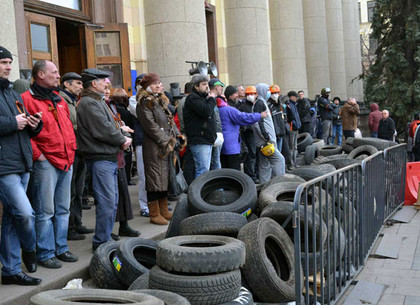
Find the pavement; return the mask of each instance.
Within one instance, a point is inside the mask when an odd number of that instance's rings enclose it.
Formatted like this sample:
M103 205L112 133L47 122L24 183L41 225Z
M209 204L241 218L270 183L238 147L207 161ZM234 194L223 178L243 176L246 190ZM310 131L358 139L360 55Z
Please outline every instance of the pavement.
M342 298L335 303L337 305L350 305L359 304L382 305L420 305L420 214L418 210L408 223L394 223L388 224L381 230L381 234L372 251L373 254L378 245L385 236L401 241L398 251L398 242L394 246L394 250L397 250L397 259L378 257L371 254L362 270L355 279L354 283L359 285L363 291L363 287L369 287L370 295L364 295L358 289L357 293L352 293L356 286L351 285ZM415 209L411 206L406 206L402 209ZM377 292L376 296L372 296L373 289Z
M6 286L0 285L0 304L21 305L28 305L31 296L43 291L63 288L71 280L77 278L83 279L83 286L86 287L92 286L92 280L89 280L90 276L88 271L88 267L92 256L92 238L93 234L87 234L85 240L77 241L68 241L69 250L79 256L78 262L72 263L67 263L63 262L63 267L59 269L49 269L39 266L36 272L29 275L43 279L39 286L26 286L10 285ZM129 221L129 225L135 229L141 232L140 238L159 240L163 239L168 226L159 226L150 223L148 218L140 216L140 210L138 202L138 194L137 185L134 186L129 186L134 215L134 219ZM91 210L83 210L83 225L89 228L94 228L95 224L95 209L93 205ZM118 223L116 223L113 232L118 235ZM121 240L127 239L129 237L121 237ZM26 271L26 267L22 266L22 270ZM132 178L135 183L137 178ZM174 207L175 203L170 205Z

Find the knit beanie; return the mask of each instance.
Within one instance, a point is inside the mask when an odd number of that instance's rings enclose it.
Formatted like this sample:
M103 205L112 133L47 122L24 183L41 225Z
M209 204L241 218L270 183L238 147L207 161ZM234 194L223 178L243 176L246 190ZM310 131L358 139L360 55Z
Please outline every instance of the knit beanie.
M10 51L5 48L1 46L0 47L0 59L9 58L13 60L13 57Z
M237 89L235 86L229 85L225 88L224 94L227 100L230 96L239 91Z
M142 88L146 89L152 84L156 82L160 81L160 78L158 74L156 73L150 72L145 75L141 81L140 84L142 87Z

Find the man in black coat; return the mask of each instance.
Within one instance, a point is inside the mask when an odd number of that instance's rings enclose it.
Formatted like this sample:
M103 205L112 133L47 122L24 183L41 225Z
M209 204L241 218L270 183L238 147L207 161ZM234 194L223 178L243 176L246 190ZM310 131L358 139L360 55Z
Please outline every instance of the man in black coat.
M302 126L299 130L299 133L310 132L311 114L310 112L311 106L310 102L308 98L304 97L304 90L299 90L298 93L297 107Z
M321 96L318 100L318 108L320 116L322 123L322 135L325 145L331 145L332 133L332 127L333 111L337 106L330 101L329 96L331 92L331 88L322 88L321 92Z
M39 134L43 125L41 119L42 113L31 114L27 112L21 97L10 88L9 78L13 59L11 53L6 49L0 46L0 169L0 199L3 205L3 213L1 230L0 259L3 266L2 271L2 285L14 284L21 285L37 285L41 283L41 279L30 277L22 271L20 253L22 247L22 258L28 272L35 272L37 268L35 250L36 246L35 223L35 214L28 199L26 192L33 163L30 138Z
M382 118L379 123L378 132L378 138L388 140L393 142L395 130L395 124L393 120L389 115L389 111L387 110L382 110Z

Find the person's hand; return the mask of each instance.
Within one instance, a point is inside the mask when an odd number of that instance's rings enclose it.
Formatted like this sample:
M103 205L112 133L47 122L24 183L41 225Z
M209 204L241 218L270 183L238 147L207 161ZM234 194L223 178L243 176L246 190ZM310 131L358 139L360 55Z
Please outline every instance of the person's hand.
M29 115L31 116L27 117L28 123L29 126L34 129L37 127L42 118L42 112L39 112L34 115Z
M121 127L122 130L129 133L134 133L134 130L133 130L128 126L125 125Z
M41 154L37 161L46 161L47 160L45 156L41 153Z
M268 112L267 111L263 111L262 113L261 111L261 118L267 118L268 116Z
M212 97L216 98L216 94L214 92L210 91L208 95L210 97Z
M122 144L121 149L126 150L129 148L132 142L132 139L128 137L125 137L126 140L124 144Z
M28 126L28 121L25 114L20 114L15 117L17 122L18 128L18 130L23 130L26 126L27 124Z

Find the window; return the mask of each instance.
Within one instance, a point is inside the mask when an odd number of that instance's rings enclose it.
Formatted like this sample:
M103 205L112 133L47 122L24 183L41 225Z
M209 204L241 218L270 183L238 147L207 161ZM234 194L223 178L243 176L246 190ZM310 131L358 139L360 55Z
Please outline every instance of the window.
M368 16L368 22L372 22L375 8L376 2L374 1L369 1L367 2Z
M76 10L80 10L82 9L81 0L59 0L61 1L53 0L40 0L40 1L56 5L72 9Z

